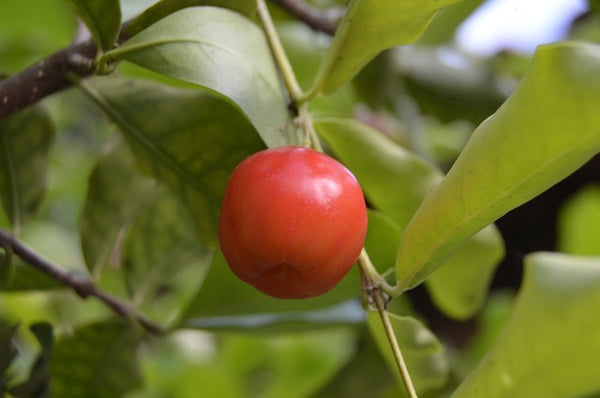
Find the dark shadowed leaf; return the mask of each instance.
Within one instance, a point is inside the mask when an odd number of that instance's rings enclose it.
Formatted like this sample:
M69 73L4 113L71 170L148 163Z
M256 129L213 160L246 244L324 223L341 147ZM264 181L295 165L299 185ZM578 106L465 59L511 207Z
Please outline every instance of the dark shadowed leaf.
M122 255L126 281L134 302L141 306L143 312L164 325L171 323L191 299L202 283L212 257L212 252L199 242L195 230L194 221L188 209L181 204L170 192L163 188L157 191L152 200L136 217L125 239Z
M600 388L597 363L600 356L600 321L597 315L597 309L600 305L600 259L596 257L580 257L548 253L537 253L526 257L524 280L511 316L495 344L472 374L454 394L454 398L497 397L526 397L541 396L551 398L596 396Z
M91 274L98 278L103 267L108 264L111 256L119 246L119 239L128 227L135 216L152 195L155 189L156 182L143 176L137 168L133 157L124 143L119 140L115 140L94 168L90 176L88 190L80 223L80 230L82 250L86 264Z
M427 26L438 10L460 0L411 0L407 1L389 0L351 0L344 19L338 28L329 50L322 64L311 92L328 94L337 90L353 78L372 59L383 50L396 46L409 44L417 39Z
M85 90L118 126L129 144L139 166L145 173L162 182L191 209L196 228L202 240L212 245L216 244L218 215L228 176L241 160L250 154L265 147L254 129L240 113L228 103L196 90L175 89L146 81L102 78L90 84L84 83Z
M396 269L401 288L414 287L425 279L471 236L513 208L529 200L570 174L592 157L600 148L600 114L597 107L600 102L600 47L581 43L561 43L539 47L530 70L513 94L497 112L478 127L444 180L428 194L419 210L406 229L400 246Z
M141 380L138 367L137 352L140 335L139 330L133 325L114 320L91 324L77 329L70 335L57 339L50 362L51 387L52 397L77 398L111 398L123 396L128 392L140 386Z
M228 98L240 108L256 128L269 147L284 145L293 141L294 136L284 133L291 128L286 102L267 42L261 29L240 14L226 9L214 7L191 7L176 12L166 17L130 39L117 49L111 51L107 56L127 60L165 75L197 84L215 91Z
M55 136L54 128L48 115L41 107L35 106L24 110L6 119L0 120L0 199L16 234L24 222L35 213L46 191L47 179L48 157Z
M99 48L106 51L112 48L120 31L121 23L121 12L119 0L66 0L87 27Z
M16 325L8 326L3 325L0 329L0 391L4 390L8 381L8 375L6 372L13 360L17 355L17 350L13 340L19 326L17 323Z
M28 379L22 383L10 389L11 394L18 398L27 398L31 397L42 398L50 398L49 362L54 343L54 336L52 326L47 323L35 323L30 328L38 341L41 351L33 365Z

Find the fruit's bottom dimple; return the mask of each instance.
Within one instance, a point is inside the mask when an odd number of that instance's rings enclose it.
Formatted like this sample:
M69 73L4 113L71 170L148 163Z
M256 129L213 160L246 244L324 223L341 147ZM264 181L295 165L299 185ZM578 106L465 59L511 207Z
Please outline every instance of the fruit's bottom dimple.
M281 263L273 266L259 275L253 280L249 282L256 288L261 291L266 292L270 295L279 298L287 298L291 299L311 297L315 295L315 291L319 291L322 287L314 285L314 276L310 275L314 271L315 267L310 267L307 269L299 270L294 266L288 263Z

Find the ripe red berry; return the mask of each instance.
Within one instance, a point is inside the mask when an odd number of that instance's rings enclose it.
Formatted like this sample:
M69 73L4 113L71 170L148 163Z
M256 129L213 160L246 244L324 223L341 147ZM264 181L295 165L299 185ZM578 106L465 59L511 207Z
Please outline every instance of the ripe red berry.
M358 258L364 242L367 226L367 213L362 191L355 177L343 165L327 155L302 147L289 146L265 150L252 155L240 163L230 177L222 204L219 222L219 239L221 249L232 271L241 279L268 295L280 298L306 298L321 295L333 288L345 275Z

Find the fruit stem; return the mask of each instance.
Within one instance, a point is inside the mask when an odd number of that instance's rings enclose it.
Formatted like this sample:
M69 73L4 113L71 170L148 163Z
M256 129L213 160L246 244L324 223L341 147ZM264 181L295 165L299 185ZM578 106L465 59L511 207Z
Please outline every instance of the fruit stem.
M389 298L385 292L383 286L387 286L387 288L391 289L375 269L370 260L364 247L359 257L359 264L361 272L361 277L364 290L375 305L379 314L399 372L409 398L418 398L417 394L401 350L399 345L386 309L386 304Z
M296 78L295 74L281 42L273 21L266 5L265 0L256 0L258 15L261 22L274 59L276 63L289 94L293 105L300 104L299 100L305 96Z

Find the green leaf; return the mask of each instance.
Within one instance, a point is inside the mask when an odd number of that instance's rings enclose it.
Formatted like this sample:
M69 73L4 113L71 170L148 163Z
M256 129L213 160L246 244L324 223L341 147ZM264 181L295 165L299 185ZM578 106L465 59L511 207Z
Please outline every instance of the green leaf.
M411 317L403 317L388 313L396 337L416 390L420 393L443 386L447 382L449 371L449 365L442 345L431 331L425 327L422 323ZM380 351L394 375L398 376L398 381L403 388L394 358L384 329L379 314L374 311L369 311L367 315L368 326Z
M537 253L526 257L524 281L512 315L496 343L476 369L454 394L453 398L486 397L526 397L541 396L551 398L595 396L600 389L600 380L597 376L597 362L600 355L600 323L596 311L600 304L600 258L579 257L548 253Z
M396 268L398 280L402 288L411 288L423 281L459 247L474 234L507 212L547 189L580 167L600 149L600 114L597 106L600 101L600 47L584 44L561 43L539 47L530 70L513 94L497 112L478 127L444 180L428 194L419 210L406 229L400 246Z
M46 191L47 183L48 155L54 140L55 130L48 115L40 106L28 108L6 119L0 120L0 201L5 209L16 235L24 222L33 215L39 206Z
M368 253L371 260L381 274L393 269L395 264L395 256L402 234L402 228L389 217L385 214L376 210L368 209L368 229L364 245Z
M75 330L72 335L59 339L55 345L50 363L51 387L51 396L70 398L109 398L125 396L125 393L141 386L141 379L138 367L137 352L140 335L139 331L133 325L124 323L120 321L106 321L85 326Z
M355 175L359 181L370 203L390 217L402 228L407 224L421 203L426 192L431 186L442 178L442 173L417 156L399 146L376 130L369 126L354 120L341 118L326 117L315 119L315 126L320 136L324 139L335 154L340 157L347 166Z
M111 143L109 149L100 159L94 168L89 179L88 190L80 223L80 232L83 255L87 266L91 274L98 278L103 267L109 263L111 256L120 244L119 238L128 227L138 212L153 194L156 182L144 177L136 167L133 157L123 142L118 140Z
M113 47L121 28L121 12L119 0L66 0L87 27L99 48L104 51L108 51Z
M214 6L226 8L236 11L244 15L250 16L256 12L256 2L245 0L163 0L157 2L146 10L136 18L125 28L125 32L129 37L133 36L146 28L173 13L181 9L196 6Z
M125 240L122 250L123 263L127 285L133 297L133 301L141 306L141 311L164 325L171 323L189 302L200 286L212 259L212 252L198 242L193 219L189 211L167 189L159 189L153 197L151 202L137 215Z
M600 256L600 246L597 239L600 235L600 186L596 184L585 187L578 192L564 204L559 214L558 227L558 246L560 251L570 254L583 255L591 255Z
M175 89L146 81L111 78L102 78L82 85L86 91L118 126L129 144L139 166L145 173L162 182L191 209L198 233L202 240L216 246L218 216L228 177L238 163L248 155L265 148L256 132L237 110L224 101L195 90Z
M3 264L6 260L5 253L0 252L0 291L28 291L47 290L64 288L64 286L31 266L25 263L13 254L10 264Z
M16 346L13 340L20 325L16 324L15 325L9 326L2 325L0 328L0 391L3 391L8 379L6 372L11 364L18 354Z
M343 20L337 29L334 39L322 64L311 92L315 94L321 93L329 94L337 90L353 78L372 59L383 50L396 46L409 44L417 39L425 29L439 9L461 0L409 0L405 1L389 0L351 0Z
M211 7L193 7L178 11L166 17L135 36L116 49L109 52L107 56L126 60L168 76L197 84L219 93L233 101L245 114L257 129L264 141L269 147L285 145L291 142L291 136L284 134L290 123L286 102L267 42L262 31L248 19L235 12L221 8Z
M482 230L472 238L426 281L426 287L435 305L447 315L457 320L465 320L476 314L483 307L494 272L504 254L504 248L502 244L502 239L497 229L490 225Z

